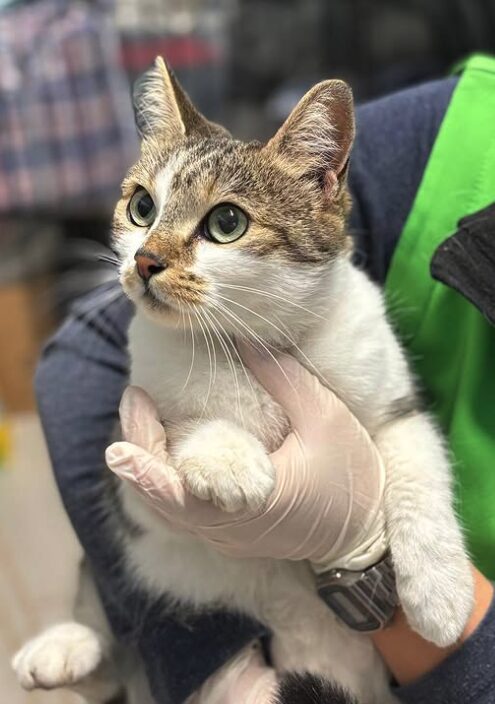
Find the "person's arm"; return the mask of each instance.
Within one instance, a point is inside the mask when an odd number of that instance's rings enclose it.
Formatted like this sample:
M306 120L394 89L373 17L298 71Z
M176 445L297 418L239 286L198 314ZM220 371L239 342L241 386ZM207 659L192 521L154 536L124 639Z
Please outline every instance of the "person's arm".
M397 682L402 685L407 686L435 669L451 655L459 650L473 634L485 617L490 607L493 597L493 586L479 571L473 568L475 579L475 606L472 614L461 637L457 643L447 648L441 648L423 639L410 628L401 609L399 608L390 626L372 636L375 645L384 659Z
M464 704L492 704L495 700L495 606L493 585L477 570L473 568L475 576L475 603L472 615L458 643L448 648L439 648L424 640L410 629L400 609L389 627L373 636L373 641L399 685L395 692L401 701L408 704Z
M93 546L95 526L87 520L94 493L100 490L105 470L103 451L118 421L118 404L128 376L126 346L128 324L132 309L116 284L102 287L87 297L76 303L70 316L46 346L37 367L35 385L38 408L56 480L64 503L81 542Z
M106 452L109 465L121 478L132 483L170 523L189 530L222 551L237 556L265 556L335 562L347 554L365 552L376 540L377 508L382 500L381 485L382 469L371 439L341 402L293 359L283 355L278 360L287 376L281 375L275 362L252 354L246 361L266 389L282 406L291 420L293 431L273 459L278 474L276 495L259 516L227 516L219 509L186 494L167 457L165 434L151 400L141 391L128 391L121 409L124 432L130 441L115 444ZM388 627L372 636L386 663L400 685L396 691L399 700L409 704L491 704L495 701L495 609L491 584L476 571L475 607L459 644L443 650L422 639L407 624L400 609ZM253 704L268 704L274 676L255 659L221 700L221 704L234 704L246 687L261 688ZM349 531L342 535L336 552L330 548L335 528L341 528L342 522L338 510L329 514L326 508L339 506L339 487L345 489L350 502L348 506ZM348 486L362 486L365 476L368 482L364 495L360 493L353 513L354 497ZM339 445L348 454L349 447L353 448L353 460L345 463L338 454ZM373 541L363 532L353 530L354 520L372 530ZM207 686L214 687L218 680L214 674ZM340 443L328 443L328 437L339 437ZM350 471L357 481L350 481ZM286 376L292 380L289 388Z
M63 503L80 542L92 565L95 575L102 578L103 585L109 568L118 558L114 542L105 527L104 515L105 511L104 500L107 474L103 456L104 449L118 422L118 403L127 379L126 336L131 308L116 285L102 287L75 304L71 314L45 348L37 367L35 385L38 408L55 478ZM110 618L120 636L133 628L116 604L110 604Z

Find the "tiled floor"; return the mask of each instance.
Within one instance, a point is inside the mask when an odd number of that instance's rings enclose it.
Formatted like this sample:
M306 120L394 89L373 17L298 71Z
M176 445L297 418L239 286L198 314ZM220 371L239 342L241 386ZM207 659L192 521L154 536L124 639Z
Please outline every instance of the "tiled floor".
M44 692L26 693L18 686L9 666L10 657L23 642L49 624L70 618L71 603L75 587L79 547L62 507L52 478L39 424L34 415L19 415L12 418L13 451L11 460L5 469L0 470L0 704L74 704L81 701L75 695L57 692Z

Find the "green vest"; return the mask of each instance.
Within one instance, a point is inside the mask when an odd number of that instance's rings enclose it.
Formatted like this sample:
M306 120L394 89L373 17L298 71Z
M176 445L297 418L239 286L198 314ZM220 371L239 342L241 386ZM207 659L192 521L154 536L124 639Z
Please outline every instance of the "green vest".
M487 576L495 580L495 330L474 306L455 291L431 278L429 268L434 251L455 230L459 218L477 211L495 201L495 58L475 55L464 64L462 74L441 127L413 206L392 261L386 283L390 314L403 340L431 407L446 435L452 452L459 513L464 525L469 548L474 561Z

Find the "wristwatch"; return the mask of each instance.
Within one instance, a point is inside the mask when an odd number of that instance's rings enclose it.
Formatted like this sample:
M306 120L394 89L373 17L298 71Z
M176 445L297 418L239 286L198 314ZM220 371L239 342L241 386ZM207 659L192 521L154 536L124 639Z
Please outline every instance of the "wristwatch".
M398 600L394 572L391 557L388 552L384 558L374 565L364 570L357 571L335 568L319 574L317 578L317 587L319 595L341 620L353 630L364 632L370 632L381 630L391 621L398 604Z

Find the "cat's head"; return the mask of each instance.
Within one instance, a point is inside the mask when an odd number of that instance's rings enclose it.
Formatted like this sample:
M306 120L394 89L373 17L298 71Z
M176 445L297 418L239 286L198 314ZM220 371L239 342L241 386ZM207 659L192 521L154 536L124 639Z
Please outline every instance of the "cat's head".
M300 101L281 128L267 144L237 142L226 130L201 116L160 57L156 59L155 66L138 82L135 92L136 121L142 139L141 158L127 173L114 217L114 245L121 257L121 283L130 298L160 323L177 324L187 316L200 326L215 327L239 335L248 327L271 338L276 327L290 326L307 317L302 309L317 307L334 261L351 249L345 229L345 218L350 204L345 182L347 165L354 134L354 116L351 89L340 80L325 81L312 88Z

